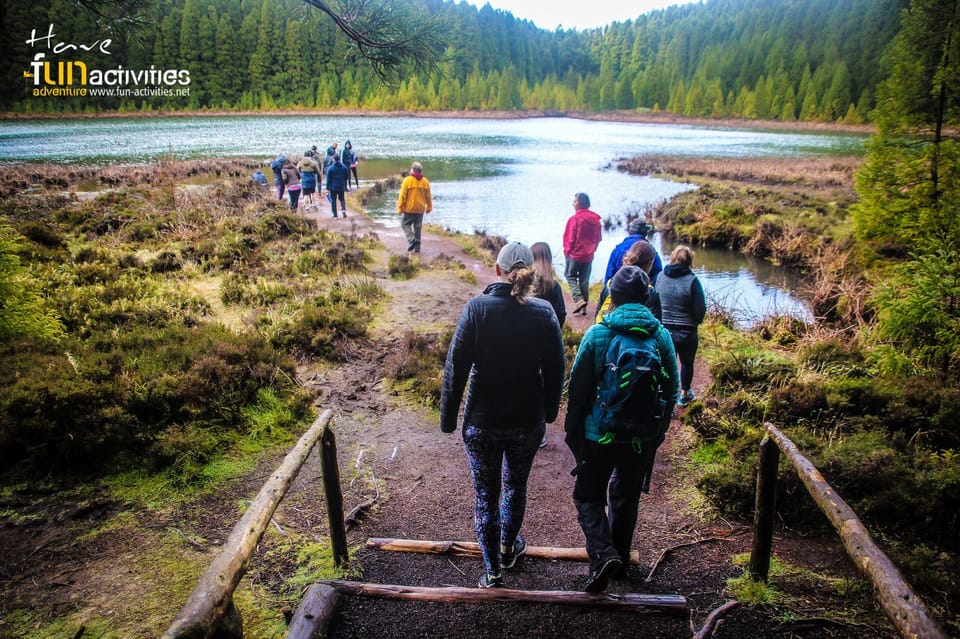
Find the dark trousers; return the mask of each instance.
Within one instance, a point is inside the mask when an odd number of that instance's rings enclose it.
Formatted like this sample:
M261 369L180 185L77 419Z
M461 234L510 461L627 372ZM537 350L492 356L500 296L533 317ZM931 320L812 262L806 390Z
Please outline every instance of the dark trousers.
M408 243L408 252L415 252L419 253L421 248L421 238L423 218L423 214L402 213L401 225Z
M686 391L690 390L694 373L694 364L699 342L697 329L689 327L668 327L679 360L680 376L680 385L682 390Z
M579 262L567 257L565 265L565 277L570 287L572 296L575 304L579 304L580 301L589 301L589 290L590 276L592 268L592 262Z
M630 549L638 516L640 498L645 476L654 459L656 449L651 445L638 454L629 443L615 443L604 445L587 441L584 453L587 461L581 466L576 478L573 497L578 513L578 520L584 534L591 571L598 569L607 558L619 556L624 566L629 565Z
M463 440L473 480L475 495L475 519L476 533L488 574L500 574L500 544L512 547L521 528L525 513L528 478L545 429L545 424L497 428L486 428L466 422L463 427Z
M330 191L330 199L332 214L334 218L338 216L337 202L339 201L343 216L346 217L347 215L345 204L345 192L341 190L339 191Z
M290 207L292 211L296 211L297 209L301 191L300 189L292 189L292 190L288 188L287 191L290 203Z
M356 188L359 188L359 184L358 171L356 166L355 165L350 167L351 173L354 179ZM349 179L348 181L348 187L349 185Z

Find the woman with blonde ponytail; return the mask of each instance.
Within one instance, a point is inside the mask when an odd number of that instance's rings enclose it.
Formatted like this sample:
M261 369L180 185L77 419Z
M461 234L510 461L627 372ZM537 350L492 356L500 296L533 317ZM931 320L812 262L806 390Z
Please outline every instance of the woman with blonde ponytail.
M478 582L481 588L504 587L503 569L513 569L526 549L526 542L520 531L525 513L527 480L547 422L553 423L558 415L565 363L560 327L551 304L534 296L536 273L530 248L514 241L500 250L495 268L498 281L488 286L483 294L468 301L461 314L445 362L440 408L440 431L450 434L456 430L462 397L466 388L463 412L462 435L473 480L475 496L475 525L485 567Z

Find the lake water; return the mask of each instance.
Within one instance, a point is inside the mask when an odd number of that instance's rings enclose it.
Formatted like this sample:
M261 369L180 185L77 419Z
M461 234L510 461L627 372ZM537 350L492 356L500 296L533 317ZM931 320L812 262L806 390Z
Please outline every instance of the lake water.
M186 158L260 156L267 162L282 151L294 158L314 144L322 151L333 141L350 140L362 159L359 168L361 180L377 179L408 169L411 161L420 160L433 188L434 210L426 222L468 233L479 230L527 243L546 240L554 250L558 271L562 272L562 234L575 192L586 192L592 200L592 210L615 221L692 187L670 181L624 174L614 169L617 159L642 154L723 157L791 157L863 153L864 136L631 123L601 122L561 118L493 120L489 119L264 115L250 116L93 119L89 120L0 121L0 162L19 161L78 163L149 161L162 157ZM725 251L698 250L697 270L712 301L733 310L735 317L747 323L775 311L809 318L809 311L793 292L790 274ZM605 233L594 262L593 281L601 279L609 254L626 232L618 226ZM369 213L387 225L399 225L393 192L371 207ZM664 250L661 239L657 235L653 243Z

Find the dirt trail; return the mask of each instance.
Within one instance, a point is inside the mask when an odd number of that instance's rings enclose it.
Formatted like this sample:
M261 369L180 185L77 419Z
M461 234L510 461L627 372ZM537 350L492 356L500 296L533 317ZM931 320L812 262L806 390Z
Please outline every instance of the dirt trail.
M407 585L475 587L483 563L478 559L365 550L368 537L474 541L473 495L459 430L450 435L440 433L438 415L388 392L383 382L385 357L397 349L407 329L432 334L454 325L464 303L495 279L491 268L466 255L451 239L424 234L422 261L427 265L442 254L455 257L477 275L477 284L468 284L453 271L425 269L409 280L393 280L386 271L390 253L404 253L405 243L400 228L385 228L360 215L338 220L314 213L320 226L345 232L376 233L385 248L376 252L371 272L388 295L386 310L343 365L308 361L300 371L301 382L320 391L319 408L333 408L346 513L365 502L375 504L348 534L352 559L362 581ZM255 495L283 455L279 455L210 494L169 509L133 513L96 495L63 495L42 485L0 498L0 505L18 517L0 528L0 610L28 611L40 606L87 619L101 629L117 619L121 628L139 628L138 633L106 636L157 637L169 624L196 578L190 571L209 564L238 520L240 506ZM730 557L749 550L750 536L745 525L701 519L691 502L697 492L682 479L688 433L676 420L658 457L651 493L643 498L634 544L641 564L630 568L625 579L611 582L610 592L683 594L689 600L694 623L699 627L708 612L727 600L725 579L739 574ZM394 601L344 596L331 633L334 638L519 637L689 637L689 620L665 615L606 611L557 605L501 604L460 605ZM884 622L854 625L822 622L828 611L853 608L856 589L825 586L824 579L807 576L793 582L791 592L802 608L742 607L727 615L716 637L743 639L777 636L855 638L896 636ZM572 501L572 457L563 444L562 415L547 428L549 444L538 453L530 479L528 506L523 532L532 546L580 547L583 542ZM292 551L275 552L275 541L290 532L327 544L318 454L312 456L275 515L275 525L252 561L240 595L256 599L285 584L298 565ZM856 575L835 536L823 540L777 535L776 554L792 564L838 577L846 585ZM585 563L527 558L506 579L510 588L579 591L587 571ZM706 387L706 368L702 365L693 386L699 391ZM588 327L588 317L567 316L578 331ZM72 626L62 636L97 636ZM790 623L791 616L820 618L812 624ZM0 637L24 636L9 634L0 614ZM873 601L860 593L856 604ZM120 526L111 522L121 512Z
M436 413L383 394L383 387L375 381L383 359L406 329L427 332L454 325L464 303L494 279L493 270L465 254L453 241L425 234L421 261L426 265L442 253L456 257L477 274L478 285L470 285L448 272L425 270L409 281L390 280L385 273L388 253L404 253L405 241L400 229L375 228L387 251L378 256L373 270L390 299L384 322L371 337L371 344L348 364L311 375L324 393L322 404L339 411L335 422L345 486L366 486L345 509L376 497L377 510L349 534L350 543L360 547L354 556L365 581L417 586L474 586L482 569L481 560L367 550L362 545L370 537L474 541L473 496L460 430L451 435L441 434ZM689 635L688 620L662 615L638 616L634 613L611 613L554 605L487 604L483 605L428 604L348 597L342 602L333 637L468 637L535 636L594 637L605 629L619 637L625 624L643 628L644 637L675 637ZM730 554L743 551L749 540L741 527L703 522L671 495L689 492L677 483L672 452L684 445L673 435L661 450L654 476L654 489L643 499L636 537L641 565L631 567L625 580L611 582L610 592L677 593L690 597L699 624L706 612L724 601L724 580L737 571L727 561ZM572 500L572 457L563 442L562 413L555 424L548 425L548 445L539 452L530 477L527 513L523 530L530 545L581 548L583 541ZM508 588L579 591L587 571L586 564L527 558L519 571L507 574ZM669 547L709 539L677 551L678 559L664 560L649 583L644 580L657 557ZM589 324L588 317L568 316L573 327L583 331ZM357 230L369 230L369 220L348 218ZM323 227L343 225L344 220L318 219Z

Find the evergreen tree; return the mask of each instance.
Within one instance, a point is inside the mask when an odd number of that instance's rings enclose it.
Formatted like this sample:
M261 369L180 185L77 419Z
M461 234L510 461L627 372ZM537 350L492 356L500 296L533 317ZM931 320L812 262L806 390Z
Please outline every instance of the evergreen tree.
M903 14L901 31L894 40L885 59L889 75L880 87L877 111L877 133L870 141L866 160L857 178L857 190L861 200L853 210L853 220L859 236L884 252L903 255L910 248L921 251L944 245L956 250L960 244L960 146L956 138L946 133L960 128L960 0L915 0Z

